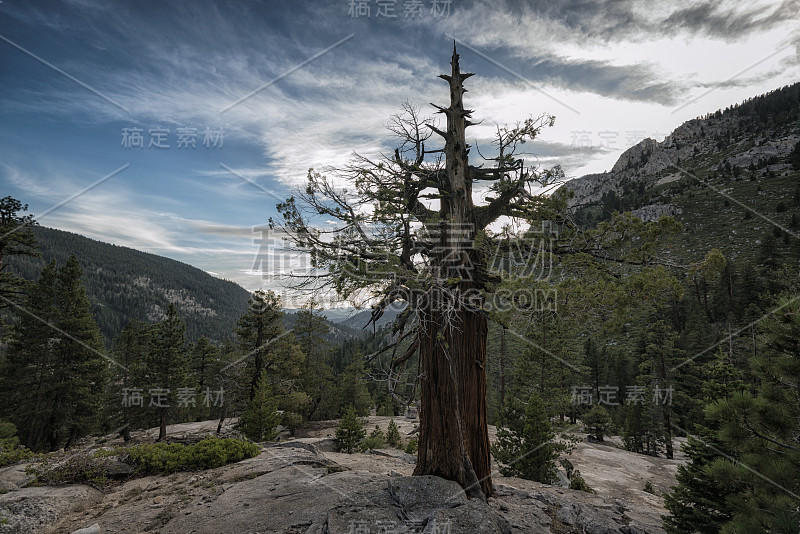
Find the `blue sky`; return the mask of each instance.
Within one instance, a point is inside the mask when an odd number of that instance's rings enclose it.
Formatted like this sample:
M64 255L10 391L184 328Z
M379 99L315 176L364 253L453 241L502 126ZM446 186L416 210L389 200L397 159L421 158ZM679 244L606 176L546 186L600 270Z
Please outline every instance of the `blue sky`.
M556 125L531 147L531 161L546 166L561 164L570 177L609 169L622 151L647 136L660 140L683 121L798 80L800 71L799 1L742 3L718 1L668 2L613 0L551 2L435 0L288 2L142 2L2 0L0 10L0 194L20 198L43 225L178 259L252 289L270 285L254 268L262 248L259 227L276 214L275 204L305 182L307 169L344 164L354 150L371 156L393 147L385 122L407 100L429 113L429 102L446 103L447 85L435 76L447 71L454 38L459 42L462 68L477 74L469 80L466 103L483 123L467 132L485 154L494 128L546 112L556 115ZM141 129L144 147L125 147L123 129ZM282 259L279 269L297 264L294 257Z

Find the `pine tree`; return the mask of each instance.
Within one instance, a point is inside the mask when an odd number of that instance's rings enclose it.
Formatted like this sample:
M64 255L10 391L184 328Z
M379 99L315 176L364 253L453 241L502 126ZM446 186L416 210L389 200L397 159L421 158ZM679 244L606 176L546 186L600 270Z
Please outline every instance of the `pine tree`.
M603 406L595 405L583 416L583 422L587 429L596 440L602 442L607 434L612 422L611 418L607 411Z
M256 442L273 441L277 436L276 427L278 423L277 405L272 395L272 391L265 371L262 371L256 389L254 397L250 401L246 411L239 421L240 429L247 438Z
M731 520L733 511L726 498L738 490L739 484L729 485L722 485L708 474L709 465L721 456L717 452L722 444L717 442L714 431L699 426L694 437L690 437L683 450L689 460L686 464L679 466L676 476L678 485L672 488L671 492L664 495L665 506L671 514L664 516L664 528L670 534L718 534L723 525Z
M57 325L59 315L55 300L57 288L57 267L54 260L45 266L36 282L28 289L24 305L26 313L22 314L12 333L1 376L3 381L3 415L17 426L22 443L31 450L39 451L50 449L49 439L53 434L53 430L48 423L52 418L48 415L57 408L52 404L57 386L53 378L56 362L55 343L60 339L57 332L50 325Z
M623 434L623 441L625 449L632 452L641 453L645 453L646 433L647 433L646 426L645 408L644 404L639 402L629 404L626 408L625 424Z
M207 336L201 336L199 340L188 348L189 358L190 384L197 387L200 394L204 396L207 390L218 390L219 384L219 375L221 368L221 357L220 350ZM210 415L210 406L206 406L202 403L198 403L192 412L197 421L205 419Z
M345 369L345 370L339 378L340 383L337 389L338 408L338 414L344 413L348 406L356 410L356 413L361 416L367 416L373 404L373 402L366 384L363 356L358 351L353 360Z
M662 428L658 433L662 436L667 458L673 458L673 449L672 436L674 423L673 419L672 400L671 394L673 381L672 372L676 363L684 353L677 345L678 336L666 321L659 319L648 324L645 334L644 361L639 367L643 374L636 378L638 382L649 383L652 402L651 407L656 424L661 424Z
M337 442L337 450L350 454L359 447L360 443L366 437L366 432L355 408L351 404L348 408L340 422L335 434Z
M67 334L58 347L61 365L60 375L55 378L60 381L64 392L61 400L68 408L69 415L65 430L67 437L66 447L70 447L82 436L98 428L97 409L101 404L108 367L101 336L99 328L91 312L91 306L81 279L82 270L74 254L58 272L59 289L56 300L60 313L59 328Z
M235 332L239 342L239 346L246 363L246 374L249 378L248 399L252 399L262 371L266 371L271 384L275 387L281 380L295 378L300 374L303 362L303 356L284 329L280 297L271 291L258 290L251 295L248 311L239 319Z
M509 398L502 413L501 426L497 432L497 441L492 447L492 452L496 461L501 463L500 472L505 476L514 476L549 484L557 482L556 461L561 451L565 450L565 445L554 441L555 435L552 431L550 421L546 413L544 404L538 393L533 392L525 405L515 398Z
M800 447L797 440L800 435L800 306L800 294L792 298L783 298L779 303L779 311L769 316L761 323L764 354L750 359L751 367L760 381L756 396L747 391L740 391L710 404L707 409L709 419L719 425L717 436L726 449L734 451L735 463L724 457L714 459L707 468L708 475L721 487L740 485L744 487L728 497L726 502L732 506L734 516L721 530L726 533L741 532L796 532L800 519Z
M381 449L385 447L386 436L377 424L374 429L370 433L364 441L361 448L364 451L368 450Z
M147 359L150 350L152 325L134 319L126 325L113 341L110 355L114 363L110 368L111 379L108 383L106 394L106 431L118 430L126 442L130 440L130 431L147 425L146 412L144 408L144 381Z
M569 383L577 362L570 362L576 352L574 332L570 332L567 318L550 310L533 312L530 318L530 324L525 330L525 338L530 341L515 360L514 393L526 398L531 390L537 391L544 403L548 416L552 417L564 415L570 411Z
M309 401L302 413L306 418L321 419L328 415L333 416L338 415L330 411L328 407L334 394L334 376L330 363L331 347L325 337L329 332L329 327L323 317L314 313L317 304L312 300L296 313L296 322L293 330L294 336L304 357L304 363L301 376L300 387L307 396Z
M393 419L391 419L387 429L386 437L386 441L391 447L400 448L402 447L402 438L400 434L399 429L397 425Z
M36 223L31 215L22 215L21 213L27 211L28 206L9 196L0 199L0 312L10 307L18 312L16 307L23 301L27 282L8 268L8 260L14 256L38 256L36 239L31 229ZM4 314L0 314L0 337L4 337L6 333L3 327Z
M189 371L186 352L185 323L178 315L174 304L170 303L164 320L154 326L151 344L146 363L146 376L149 386L149 407L153 407L158 415L159 427L158 441L165 440L167 433L166 427L168 416L180 407L180 389L186 386Z
M689 534L697 532L704 534L716 534L733 516L733 509L727 498L743 489L740 483L724 484L708 475L709 466L716 460L723 457L720 453L728 447L718 439L719 424L703 420L703 424L694 424L694 434L682 448L689 461L679 467L676 474L677 486L673 487L671 492L664 495L665 506L671 513L664 517L664 526L669 534ZM704 405L723 398L730 398L734 393L745 390L741 372L733 366L720 349L713 359L703 366L704 381L701 388L702 394L700 399Z
M96 410L101 403L107 365L98 327L91 314L89 301L81 281L81 269L74 255L60 270L53 261L44 268L37 282L29 288L24 308L25 312L14 329L3 371L7 418L17 425L25 445L32 450L54 450L62 446L71 446L81 437L97 428Z

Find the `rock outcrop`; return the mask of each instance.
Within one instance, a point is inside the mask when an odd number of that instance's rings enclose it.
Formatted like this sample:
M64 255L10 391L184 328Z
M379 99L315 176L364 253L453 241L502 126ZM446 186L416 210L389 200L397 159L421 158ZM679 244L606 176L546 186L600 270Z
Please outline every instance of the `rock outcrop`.
M646 479L660 492L674 483L674 471L681 460L666 460L625 452L609 442L603 445L580 443L570 457L598 493L586 493L514 478L495 476L496 493L485 501L469 499L456 483L436 477L410 477L414 467L411 456L392 448L364 454L326 453L331 427L315 430L316 436L264 445L259 456L215 469L130 479L118 482L103 492L86 486L48 487L23 487L32 481L22 465L0 470L0 485L8 490L0 496L0 534L52 533L137 534L143 532L213 534L232 532L247 534L424 533L479 533L504 534L529 533L662 534L660 515L665 512L660 497L641 490ZM175 428L176 436L185 441L200 437L216 422L186 424ZM386 425L389 418L371 417L370 424ZM403 433L414 427L414 422L402 422Z

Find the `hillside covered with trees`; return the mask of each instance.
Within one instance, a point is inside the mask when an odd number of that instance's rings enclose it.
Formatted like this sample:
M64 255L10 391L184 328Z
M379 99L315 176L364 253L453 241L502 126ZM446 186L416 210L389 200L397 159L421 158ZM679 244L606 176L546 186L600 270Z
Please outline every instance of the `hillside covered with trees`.
M187 264L164 257L90 239L76 234L35 225L32 229L38 246L39 256L17 256L8 261L8 268L30 282L37 280L45 266L54 259L58 265L64 264L73 254L78 260L92 310L106 345L132 320L153 321L164 319L170 302L180 310L187 324L187 337L193 341L204 335L219 342L229 338L235 321L247 307L248 292L236 283L220 279Z

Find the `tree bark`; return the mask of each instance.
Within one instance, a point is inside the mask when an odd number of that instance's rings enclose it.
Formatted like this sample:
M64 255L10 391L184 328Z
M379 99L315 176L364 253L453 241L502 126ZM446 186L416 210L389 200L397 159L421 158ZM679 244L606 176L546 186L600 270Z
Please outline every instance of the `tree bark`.
M463 311L458 313L452 328L447 327L441 332L442 317L428 316L426 326L420 336L420 356L422 364L419 453L414 475L434 475L458 482L470 496L483 497L493 493L486 402L486 376L485 372L487 328L486 318L474 312Z

